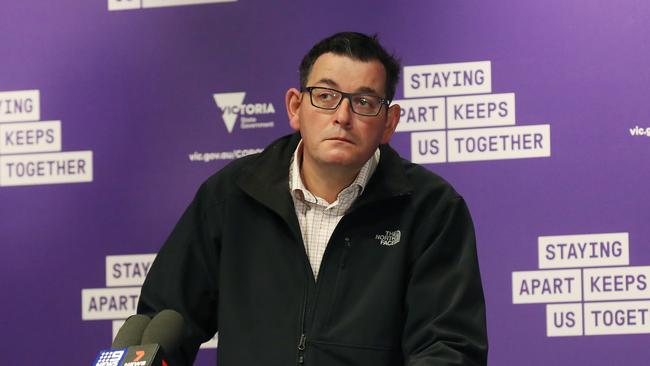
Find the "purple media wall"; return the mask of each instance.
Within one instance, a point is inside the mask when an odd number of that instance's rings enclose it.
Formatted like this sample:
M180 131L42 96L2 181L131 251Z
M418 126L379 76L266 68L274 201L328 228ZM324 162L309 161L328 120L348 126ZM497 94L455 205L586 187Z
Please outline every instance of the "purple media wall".
M325 4L284 1L118 0L50 2L29 0L3 3L0 9L0 288L1 361L5 364L90 364L99 350L108 348L119 321L134 312L139 286L153 257L203 179L236 157L255 151L290 131L283 106L285 89L297 85L299 59L314 42L341 29L378 33L384 44L399 55L404 67L396 98L406 111L391 144L403 155L446 177L468 201L476 223L480 262L486 294L492 365L646 365L650 355L646 345L650 331L649 167L650 125L647 99L650 89L650 5L641 1L493 1L329 2ZM196 365L215 364L215 340L200 352Z

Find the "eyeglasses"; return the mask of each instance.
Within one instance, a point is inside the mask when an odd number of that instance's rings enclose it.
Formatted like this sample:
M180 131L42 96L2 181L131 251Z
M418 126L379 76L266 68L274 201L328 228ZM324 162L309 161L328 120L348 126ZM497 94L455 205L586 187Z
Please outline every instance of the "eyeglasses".
M327 110L333 110L337 109L344 98L348 98L352 111L357 114L365 116L377 116L381 110L382 106L390 104L390 100L372 94L356 93L345 93L334 89L321 87L303 87L300 92L309 92L311 104L315 107Z

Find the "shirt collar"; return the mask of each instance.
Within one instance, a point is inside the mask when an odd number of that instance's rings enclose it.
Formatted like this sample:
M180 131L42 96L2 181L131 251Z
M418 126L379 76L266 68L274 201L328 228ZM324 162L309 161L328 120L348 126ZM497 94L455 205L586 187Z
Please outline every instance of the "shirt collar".
M303 144L301 140L298 144L293 154L290 165L289 178L289 188L293 195L297 195L302 199L308 200L311 195L315 201L315 196L306 188L300 174L300 166L302 155ZM340 192L339 196L342 194L349 194L351 187L356 187L356 196L360 196L378 165L380 157L380 150L378 147L374 153L362 167L355 179L351 184Z

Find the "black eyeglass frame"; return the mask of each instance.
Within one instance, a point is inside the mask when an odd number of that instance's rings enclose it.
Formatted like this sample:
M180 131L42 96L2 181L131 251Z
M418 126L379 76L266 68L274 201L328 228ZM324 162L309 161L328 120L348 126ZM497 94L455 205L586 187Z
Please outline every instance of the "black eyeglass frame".
M310 86L306 87L301 87L300 91L303 93L308 92L310 97L310 101L313 106L320 109L327 110L336 110L340 105L345 98L349 100L351 109L353 113L363 116L373 117L378 116L382 109L381 107L385 105L387 108L390 106L391 100L376 95L365 93L348 93L340 91L336 89L324 87L319 87ZM366 114L357 112L354 108L354 104L352 100L353 96L367 96L377 98L379 99L380 107L376 114ZM341 98L335 106L330 108L321 107L314 104L312 90L315 89L323 89L332 91L337 93L341 95Z

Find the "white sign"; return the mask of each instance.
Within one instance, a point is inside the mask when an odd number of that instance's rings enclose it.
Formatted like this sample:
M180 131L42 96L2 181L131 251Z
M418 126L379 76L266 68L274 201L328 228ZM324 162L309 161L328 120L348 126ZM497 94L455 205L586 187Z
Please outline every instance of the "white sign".
M433 131L431 132L415 132L411 134L411 162L422 164L427 163L438 163L446 161L446 131Z
M395 132L417 131L436 130L443 130L445 127L445 98L422 98L420 99L414 99L394 100L393 104L400 104L400 119Z
M109 288L87 289L82 289L82 320L120 319L126 319L127 317L136 313L140 291L140 287L123 287L121 288Z
M0 156L0 186L13 186L66 183L87 182L91 182L93 178L92 151L75 151L71 152L65 152Z
M490 61L480 61L478 62L470 62L443 64L433 64L427 65L405 66L403 70L404 80L404 96L407 98L437 96L470 94L491 93L491 65Z
M495 160L544 157L550 157L550 125L527 125L509 127L454 130L448 130L448 162Z
M106 287L125 286L141 286L155 258L156 254L141 254L139 255L115 255L106 257Z
M593 234L550 236L540 236L538 239L538 248L539 268L571 268L580 267L629 265L629 238L628 233L607 233L605 234Z
M53 152L61 150L61 121L44 121L42 122L29 122L0 124L0 154L36 153L37 152Z
M544 271L521 271L512 273L512 278L513 304L536 303L571 302L580 301L582 297L581 278L580 270L546 270Z
M39 90L24 90L22 91L14 91L0 92L0 123L7 122L36 121L40 119L40 94Z
M447 98L447 118L448 128L452 129L461 128L475 128L497 126L515 125L515 93L504 93L502 94L493 94L451 97Z

